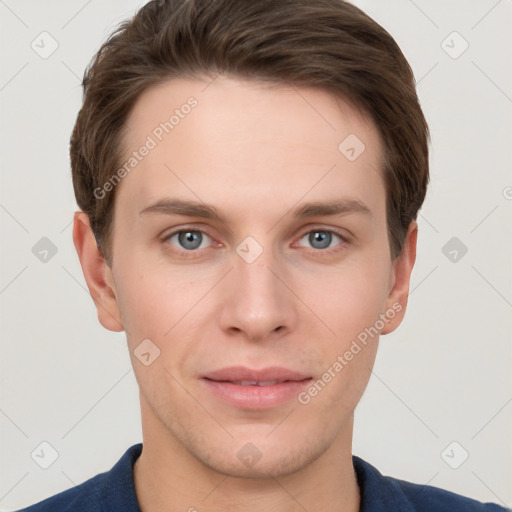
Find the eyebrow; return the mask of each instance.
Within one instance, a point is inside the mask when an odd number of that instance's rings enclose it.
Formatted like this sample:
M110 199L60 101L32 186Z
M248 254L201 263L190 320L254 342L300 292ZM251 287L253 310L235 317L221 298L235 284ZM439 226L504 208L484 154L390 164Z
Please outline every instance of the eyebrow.
M226 219L218 212L216 208L208 204L178 199L164 198L149 206L140 211L139 215L144 215L154 213L158 214L175 215L197 217L219 221L226 224ZM352 198L343 199L325 202L316 202L306 203L293 210L292 216L300 219L318 216L322 216L345 215L353 213L358 213L370 216L373 216L372 211L362 202L358 199Z

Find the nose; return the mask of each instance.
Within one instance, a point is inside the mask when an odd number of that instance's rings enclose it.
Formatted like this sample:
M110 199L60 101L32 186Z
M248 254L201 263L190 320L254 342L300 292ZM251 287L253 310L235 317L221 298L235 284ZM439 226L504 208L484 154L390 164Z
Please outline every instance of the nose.
M243 337L252 342L260 342L278 337L294 329L298 318L296 298L286 285L286 272L270 250L264 250L262 254L254 261L250 263L234 254L234 267L223 284L222 294L225 298L222 302L219 319L221 328L230 335Z

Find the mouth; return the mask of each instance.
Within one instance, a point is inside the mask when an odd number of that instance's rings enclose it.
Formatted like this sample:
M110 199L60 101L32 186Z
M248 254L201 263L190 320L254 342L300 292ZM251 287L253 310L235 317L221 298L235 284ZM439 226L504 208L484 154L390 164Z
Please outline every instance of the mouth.
M214 398L238 409L259 410L272 409L288 402L296 397L311 381L313 377L292 370L280 367L271 367L260 370L255 370L242 367L231 367L208 373L200 379Z
M242 386L265 386L274 385L283 382L287 382L285 381L280 381L276 380L270 381L253 381L247 380L249 381L229 381L227 382L232 382L234 384Z

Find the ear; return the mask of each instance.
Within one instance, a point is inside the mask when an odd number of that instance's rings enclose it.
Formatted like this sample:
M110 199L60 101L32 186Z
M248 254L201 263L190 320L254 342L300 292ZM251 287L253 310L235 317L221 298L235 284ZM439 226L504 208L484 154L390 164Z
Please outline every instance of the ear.
M392 271L390 282L390 289L388 297L386 301L386 310L388 319L380 334L387 334L395 330L400 324L404 317L408 300L410 279L412 270L415 262L417 241L418 227L416 222L412 221L409 226L401 252L394 261Z
M97 310L98 318L102 326L109 330L119 332L124 329L121 318L114 287L112 273L97 245L88 216L83 212L79 211L74 214L73 236L73 240L88 288Z

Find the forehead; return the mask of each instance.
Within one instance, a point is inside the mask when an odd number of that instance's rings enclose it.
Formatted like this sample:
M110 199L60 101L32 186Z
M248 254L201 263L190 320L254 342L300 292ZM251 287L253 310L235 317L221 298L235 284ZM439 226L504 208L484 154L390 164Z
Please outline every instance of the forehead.
M255 203L266 203L270 212L272 199L281 203L307 195L312 199L329 196L335 199L346 190L361 195L384 192L381 174L382 148L378 131L372 121L354 108L350 103L323 90L254 82L221 75L214 79L174 79L149 88L138 99L127 121L123 140L125 163L132 160L124 179L118 191L130 204L142 207L164 195L179 195L197 199L217 197L225 203L233 200L235 191L241 198L249 193Z

